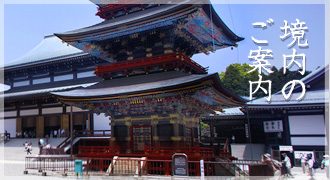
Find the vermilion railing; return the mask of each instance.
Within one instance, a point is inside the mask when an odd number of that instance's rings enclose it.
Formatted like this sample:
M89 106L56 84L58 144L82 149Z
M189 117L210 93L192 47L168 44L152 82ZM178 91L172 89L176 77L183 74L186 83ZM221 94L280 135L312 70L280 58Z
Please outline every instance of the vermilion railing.
M27 174L29 170L37 170L40 172L46 173L46 171L52 172L56 171L65 173L70 172L75 172L75 160L78 159L82 160L83 169L83 173L87 175L89 174L120 175L137 175L141 176L156 175L172 175L172 160L166 160L121 158L121 163L116 162L114 158L100 158L90 157L86 158L76 157L25 157L25 169L24 173ZM228 175L236 177L253 175L254 176L273 176L274 172L266 164L259 161L251 162L226 162L204 161L204 170L205 176L224 176L225 174L218 174L226 171L228 177ZM200 176L200 161L188 161L188 168L189 176Z
M230 148L223 149L223 148L219 149L219 155L216 157L214 148L206 148L198 146L194 147L155 147L145 146L144 153L136 154L127 154L121 151L119 146L79 146L79 152L76 156L83 157L111 157L116 155L127 156L145 156L149 158L161 157L166 159L170 159L174 153L184 153L190 157L195 159L199 159L201 158L205 159L209 159L217 157L229 159L236 159L232 156Z
M188 155L189 156L214 157L214 149L212 148L204 148L199 146L191 147L155 147L145 146L145 151L146 155L168 156L172 157L171 156L175 153L184 153Z
M231 159L233 158L232 155L230 145L229 139L227 137L224 147L219 149L219 157L222 158L227 158Z
M120 146L86 146L79 146L78 151L79 149L79 152L77 156L95 156L93 157L97 156L112 155L116 155L120 153Z

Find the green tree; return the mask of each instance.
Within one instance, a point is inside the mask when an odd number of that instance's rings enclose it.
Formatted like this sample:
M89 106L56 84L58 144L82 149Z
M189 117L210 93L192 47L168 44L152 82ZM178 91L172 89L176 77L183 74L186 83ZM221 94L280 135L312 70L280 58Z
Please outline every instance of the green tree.
M299 80L301 79L310 73L312 71L306 71L304 75L301 75L298 71L294 71L286 70L286 72L285 74L283 73L284 71L283 67L279 70L278 71L276 67L271 68L274 72L269 75L268 78L268 79L272 81L272 93L275 93L282 90L283 86L287 83L292 80Z
M254 82L259 80L258 72L256 70L249 73L249 71L253 69L252 67L245 63L244 64L236 63L228 66L225 72L219 73L221 81L226 89L238 95L243 96L250 96L250 85L249 80ZM284 69L282 67L279 71L274 65L271 69L273 73L267 75L263 73L261 75L263 80L269 80L272 82L271 93L273 94L277 92L282 90L283 86L288 82L292 80L299 80L309 74L311 72L307 71L303 76L297 71L291 71L287 70L285 74L283 73ZM266 96L260 88L253 96L254 98L258 98ZM263 84L261 86L268 90L268 84ZM253 85L252 91L254 91L257 85Z
M234 93L241 96L249 96L250 92L250 86L249 81L258 81L259 77L257 71L253 71L249 73L249 71L253 69L252 67L245 63L244 64L237 63L233 64L232 64L227 67L225 72L221 72L219 75L222 82L225 87L225 88ZM258 91L254 96L263 97L263 93ZM264 76L264 74L261 75Z

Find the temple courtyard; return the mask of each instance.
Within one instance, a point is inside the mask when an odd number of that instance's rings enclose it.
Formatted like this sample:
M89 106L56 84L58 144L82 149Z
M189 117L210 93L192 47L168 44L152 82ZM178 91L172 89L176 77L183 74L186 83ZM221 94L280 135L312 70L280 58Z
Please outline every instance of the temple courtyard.
M0 161L0 167L3 167L3 177L6 179L37 179L41 178L62 179L76 179L73 173L68 173L66 177L62 176L62 172L47 172L47 176L42 176L42 173L35 170L29 170L28 174L24 176L25 164L25 156L37 156L39 151L38 146L38 139L34 138L30 139L12 139L4 144L3 141L0 145L2 146L4 145L4 151L3 156ZM115 176L93 175L81 177L84 179L140 179L201 179L201 177L189 177L187 178L168 176ZM286 179L309 180L326 180L325 171L320 169L317 169L313 177L308 176L307 174L303 174L301 167L293 167L292 170L294 178L283 178ZM27 155L24 148L23 143L27 142L32 141L32 155ZM64 140L64 138L50 138L49 143L54 147L56 146ZM238 178L225 176L223 177L205 177L205 179L234 179ZM250 179L255 179L258 177L250 177Z

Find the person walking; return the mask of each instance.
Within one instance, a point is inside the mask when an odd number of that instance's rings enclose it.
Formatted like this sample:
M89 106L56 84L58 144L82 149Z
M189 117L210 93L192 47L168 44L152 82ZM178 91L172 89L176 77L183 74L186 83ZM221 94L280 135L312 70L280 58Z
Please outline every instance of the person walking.
M25 151L27 152L27 156L29 154L33 154L31 153L32 149L32 142L30 141L29 143L27 142L26 141L23 145L25 146Z
M291 161L289 157L288 157L286 153L283 153L282 155L284 159L283 162L284 168L286 168L286 175L291 176L289 177L293 177L292 173L291 172Z
M321 169L325 169L327 179L329 179L329 155L325 155L323 156L324 158L321 163Z
M272 159L270 154L268 153L262 155L262 162L266 163L269 168L272 169L276 180L281 178L281 163L277 161Z

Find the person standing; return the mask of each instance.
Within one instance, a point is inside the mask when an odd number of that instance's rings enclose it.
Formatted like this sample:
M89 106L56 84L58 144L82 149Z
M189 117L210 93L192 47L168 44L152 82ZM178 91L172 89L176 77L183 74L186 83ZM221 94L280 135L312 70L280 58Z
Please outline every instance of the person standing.
M310 176L313 176L313 169L314 161L312 155L313 154L308 154L307 157L308 161L307 159L308 173Z
M324 158L321 163L321 169L325 169L327 179L329 179L329 155L325 155L323 156Z
M306 154L302 154L301 157L301 163L302 171L305 175L306 167L307 159L307 155Z
M54 133L54 138L57 138L57 130L55 128Z
M287 174L291 177L293 177L292 173L291 172L291 161L289 157L288 157L286 153L283 153L282 155L284 159L283 161L284 165L284 169L285 167L286 169Z
M58 132L58 137L61 137L61 129L59 127Z

